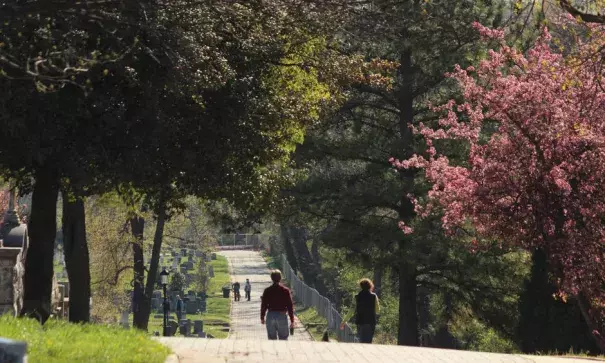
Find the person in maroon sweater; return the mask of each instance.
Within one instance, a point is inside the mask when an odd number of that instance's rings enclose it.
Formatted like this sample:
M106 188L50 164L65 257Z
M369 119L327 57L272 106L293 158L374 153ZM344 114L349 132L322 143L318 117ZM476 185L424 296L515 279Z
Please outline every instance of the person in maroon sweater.
M289 336L288 317L289 315L292 330L294 326L294 315L293 302L290 290L280 283L282 276L280 270L272 270L271 275L272 285L264 290L261 300L261 324L266 324L268 339L273 340L287 340Z

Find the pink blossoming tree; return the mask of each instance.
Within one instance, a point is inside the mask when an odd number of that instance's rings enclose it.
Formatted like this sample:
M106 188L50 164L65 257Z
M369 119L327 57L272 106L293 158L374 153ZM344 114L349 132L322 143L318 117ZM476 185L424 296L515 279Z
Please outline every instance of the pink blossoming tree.
M417 204L417 212L422 216L438 209L443 215L442 222L445 229L452 233L471 224L480 236L501 241L509 246L546 252L563 299L571 295L578 304L601 349L605 350L602 324L605 308L605 92L601 81L603 73L598 50L603 44L603 27L591 26L592 36L589 41L578 43L576 58L566 57L552 50L550 35L546 29L528 52L522 53L504 43L503 32L475 24L475 28L484 36L500 43L499 49L490 51L488 57L474 68L462 69L458 67L449 76L458 82L463 98L462 104L452 101L438 108L444 115L437 125L421 125L413 130L425 138L427 146L426 153L404 161L390 159L397 168L422 168L433 185L426 203ZM468 161L462 165L455 165L437 150L440 139L459 140L469 145ZM400 227L406 233L412 233L410 228L400 222Z

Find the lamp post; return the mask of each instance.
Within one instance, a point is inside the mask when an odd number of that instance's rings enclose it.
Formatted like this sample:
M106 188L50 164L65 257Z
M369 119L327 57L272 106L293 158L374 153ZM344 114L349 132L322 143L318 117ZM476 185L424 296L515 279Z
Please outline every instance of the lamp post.
M164 267L162 271L160 274L160 280L163 287L163 293L164 297L163 306L163 310L164 314L163 319L163 336L169 336L168 326L168 322L169 304L167 299L166 290L168 282L168 278L169 274Z

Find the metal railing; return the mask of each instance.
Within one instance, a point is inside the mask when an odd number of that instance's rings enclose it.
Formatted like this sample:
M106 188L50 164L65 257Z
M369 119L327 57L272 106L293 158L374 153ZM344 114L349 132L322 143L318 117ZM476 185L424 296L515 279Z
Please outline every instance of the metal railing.
M311 307L315 308L318 314L327 320L328 329L336 333L338 341L343 342L357 342L358 340L355 334L349 325L345 324L344 329L339 329L343 318L327 298L319 294L318 291L310 287L300 280L288 262L285 255L281 255L284 279L287 279L294 295L305 307Z

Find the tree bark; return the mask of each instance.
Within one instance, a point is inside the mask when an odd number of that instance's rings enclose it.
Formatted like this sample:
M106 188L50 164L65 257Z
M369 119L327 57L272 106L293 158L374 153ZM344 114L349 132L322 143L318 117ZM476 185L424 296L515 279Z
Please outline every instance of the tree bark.
M416 268L407 263L404 251L407 237L403 236L398 244L399 254L399 314L398 345L419 346L419 341L417 307L417 293ZM400 66L398 70L398 75L401 81L401 85L397 93L397 99L400 111L399 126L401 144L404 151L403 160L411 157L413 153L413 135L409 125L413 125L414 110L413 112L414 94L413 86L415 80L411 49L406 47L400 54ZM416 171L412 169L398 170L404 192L402 196L399 211L399 216L402 221L409 223L415 214L413 205L406 195L411 192Z
M298 271L298 266L295 254L290 239L291 241L290 235L288 229L285 225L281 225L280 227L282 239L287 260L295 273Z
M28 228L29 238L29 245L25 262L24 287L24 293L23 306L20 312L20 316L35 316L43 323L47 320L51 312L51 300L52 290L54 245L56 234L56 206L58 194L58 177L53 171L46 169L36 171L32 200L31 216Z
M158 270L159 260L163 238L164 229L166 217L166 208L162 203L159 208L157 216L157 221L153 245L149 271L147 277L144 295L139 307L140 318L141 326L136 326L140 329L147 330L148 328L149 317L151 312L151 299L154 289Z
M316 264L307 246L307 238L308 234L305 227L289 227L290 234L292 243L297 260L298 265L307 285L314 287L322 296L326 296L328 290L324 282L321 277L321 267Z
M603 330L597 319L595 319L591 313L590 303L582 292L575 299L583 317L592 334L591 334L601 353L601 354L605 353L605 338L602 336Z
M141 305L144 298L144 266L143 243L143 238L145 223L145 219L141 216L135 216L130 219L131 228L134 239L132 246L133 250L133 270L134 274L132 307L133 317L133 326L137 328L146 330L145 321L141 313Z
M376 266L374 270L373 276L374 290L374 291L379 298L381 297L382 287L382 278L384 271L384 267L382 266Z
M91 289L90 285L91 279L89 265L89 253L86 236L84 199L78 198L71 201L68 196L63 194L63 225L64 251L66 266L70 287L69 312L69 322L90 322L90 305Z
M398 340L398 345L419 346L418 327L417 302L417 289L416 272L403 262L399 268L399 317Z

